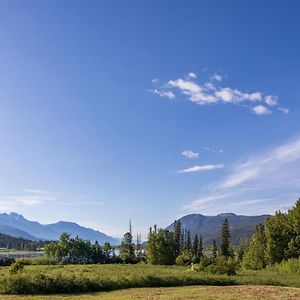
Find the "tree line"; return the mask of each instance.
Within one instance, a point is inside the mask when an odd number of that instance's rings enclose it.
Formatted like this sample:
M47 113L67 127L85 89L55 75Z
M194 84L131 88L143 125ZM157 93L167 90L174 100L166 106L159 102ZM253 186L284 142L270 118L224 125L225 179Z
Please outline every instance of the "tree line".
M18 250L35 251L47 244L49 242L43 241L33 241L18 237L14 237L4 234L0 233L0 248L13 249Z
M122 243L117 249L108 243L100 246L97 242L93 244L89 241L84 241L78 237L74 238L64 232L59 241L48 244L45 248L46 256L56 258L58 262L69 263L134 263L143 262L151 264L168 265L192 265L193 269L206 270L216 273L234 274L237 268L241 267L247 269L261 269L289 259L298 259L300 255L300 198L292 209L285 213L279 211L267 219L265 224L258 224L250 241L242 240L237 248L230 243L230 227L227 218L223 221L220 233L221 237L220 246L214 240L212 245L204 249L202 233L191 236L190 232L182 227L180 220L176 220L172 231L154 226L149 229L148 240L145 248L141 243L140 235L137 235L136 244L133 240L131 224L128 232L125 233Z

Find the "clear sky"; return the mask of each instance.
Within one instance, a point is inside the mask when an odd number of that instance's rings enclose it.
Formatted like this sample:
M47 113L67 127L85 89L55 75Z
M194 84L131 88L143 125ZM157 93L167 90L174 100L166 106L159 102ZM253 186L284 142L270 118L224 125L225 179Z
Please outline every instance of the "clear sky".
M300 1L223 0L191 1L129 1L0 0L0 212L21 212L25 217L45 223L68 219L119 237L128 227L128 219L132 219L134 230L143 230L144 234L150 225L165 226L184 214L195 212L210 215L226 212L249 214L273 213L277 209L285 210L293 204L300 195Z

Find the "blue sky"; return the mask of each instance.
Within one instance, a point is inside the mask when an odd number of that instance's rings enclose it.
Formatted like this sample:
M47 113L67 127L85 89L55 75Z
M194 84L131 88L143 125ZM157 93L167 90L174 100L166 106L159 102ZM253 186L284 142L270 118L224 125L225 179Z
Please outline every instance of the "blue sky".
M184 214L195 212L210 215L225 212L244 214L272 213L278 209L284 210L291 206L299 196L300 166L300 70L300 37L299 1L59 1L2 1L0 7L0 212L18 211L28 218L47 223L68 219L118 236L126 230L131 217L135 229L145 232L150 225L165 226Z

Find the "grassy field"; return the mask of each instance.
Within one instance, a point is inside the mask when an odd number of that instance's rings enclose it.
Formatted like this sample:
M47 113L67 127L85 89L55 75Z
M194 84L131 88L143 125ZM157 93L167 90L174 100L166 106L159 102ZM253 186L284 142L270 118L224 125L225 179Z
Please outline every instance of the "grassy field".
M204 286L191 286L187 287L163 288L139 288L108 292L89 294L41 296L0 296L0 300L22 300L20 299L29 300L70 300L77 299L98 300L111 300L118 299L122 300L131 299L147 299L174 300L187 299L210 300L237 300L235 299L251 300L255 299L260 300L281 300L286 299L293 300L300 299L300 290L292 288L288 288L264 286L228 286L224 287Z
M9 267L4 267L0 268L0 293L5 294L48 294L71 293L84 293L146 287L170 287L194 285L226 286L239 285L266 285L294 287L300 287L300 276L289 274L284 275L265 270L263 271L240 272L237 276L217 275L212 275L190 271L189 272L187 267L169 266L156 266L139 264L141 265L76 265L34 266L26 266L22 272L14 275L9 274Z

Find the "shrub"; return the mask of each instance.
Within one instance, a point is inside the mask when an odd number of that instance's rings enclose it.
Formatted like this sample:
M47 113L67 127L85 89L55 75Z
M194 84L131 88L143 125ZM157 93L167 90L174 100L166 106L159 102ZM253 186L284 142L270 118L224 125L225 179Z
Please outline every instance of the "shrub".
M12 265L15 261L15 260L14 258L4 257L2 258L0 258L0 266L8 266Z
M184 252L184 253L177 257L176 260L176 264L180 266L190 265L192 262L192 257L189 252Z
M235 275L238 267L238 263L232 258L231 257L227 258L224 256L220 256L215 259L211 259L207 257L204 256L198 265L192 265L191 269L194 271L201 271L213 274L217 274L222 275L224 274L229 275Z
M19 260L17 261L10 266L9 272L12 274L20 273L24 268L25 264L22 260Z
M272 266L268 267L268 269L273 270L281 274L300 274L300 258L297 259L295 258L287 260L286 260Z
M218 256L220 257L217 257L213 264L207 267L207 271L210 273L214 274L218 274L235 275L238 265L236 261L232 258L231 257L227 258L223 256Z
M201 257L201 259L199 265L199 270L201 271L205 271L207 267L213 263L214 259L212 258L206 257L208 256L205 256Z

